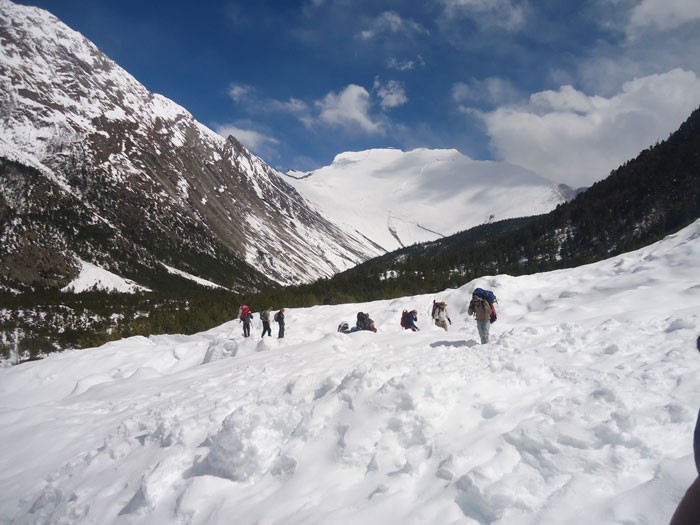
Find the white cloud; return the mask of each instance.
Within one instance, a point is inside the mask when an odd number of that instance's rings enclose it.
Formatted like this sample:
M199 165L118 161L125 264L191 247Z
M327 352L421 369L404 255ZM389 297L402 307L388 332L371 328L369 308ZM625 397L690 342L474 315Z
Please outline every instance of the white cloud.
M250 129L245 129L233 124L222 124L214 127L214 131L226 139L230 135L232 135L248 149L252 151L258 151L266 145L271 144L278 144L279 140Z
M241 105L246 112L258 120L265 115L284 114L294 117L307 127L312 128L320 123L348 129L357 128L373 134L384 132L381 122L375 120L370 113L372 105L370 94L364 87L351 84L339 92L328 92L323 99L310 104L300 99L292 97L285 101L262 97L253 88L244 85L232 84L229 89L229 95L237 103ZM277 140L252 129L256 126L247 120L245 124L226 124L215 127L216 131L223 136L232 134L249 149L260 149L263 145L278 144ZM390 81L383 85L375 81L375 88L382 108L386 109L399 106L408 101L403 88L399 82Z
M637 38L647 31L670 31L687 23L700 20L700 1L696 0L643 0L631 10L627 33L631 38Z
M609 97L620 91L623 83L633 78L639 78L677 68L700 72L700 54L691 51L700 47L700 0L597 0L588 8L603 37L592 41L584 54L572 55L572 61L555 65L550 71L548 81L558 85L571 83L586 91Z
M252 93L252 88L249 86L237 84L232 84L229 86L228 93L232 100L237 103L241 103L245 99Z
M268 102L270 109L282 113L286 113L294 115L304 115L309 113L309 106L304 101L292 97L286 102L272 100Z
M524 7L524 3L517 0L438 0L443 5L445 15L451 19L470 18L481 24L502 28L508 30L514 30L522 28L526 21L526 12Z
M401 34L411 36L417 34L427 34L428 32L425 28L416 22L402 17L397 13L392 11L388 11L382 13L372 21L369 28L360 32L357 36L363 40L371 40L384 33Z
M392 80L388 81L383 84L376 78L374 84L374 89L381 100L380 104L383 110L387 110L404 105L409 101L402 83Z
M417 55L415 59L416 60L410 59L399 60L393 57L388 60L387 64L387 68L398 71L409 71L414 70L418 67L425 67L425 62L421 55Z
M341 93L329 92L322 101L317 101L316 105L320 112L319 119L328 124L346 127L358 127L369 133L379 133L383 132L381 124L373 120L369 114L370 106L370 96L366 89L358 85L350 84Z
M299 99L291 97L288 101L283 101L261 97L252 87L245 85L231 84L228 91L230 98L236 103L244 107L247 112L256 114L265 113L275 113L290 114L302 118L310 112L309 106L303 101Z
M549 90L533 94L530 98L530 106L532 110L538 114L545 115L554 112L570 112L580 114L590 114L599 111L605 111L609 101L603 97L595 96L589 96L569 85L559 87L561 88L557 91Z
M493 147L504 160L530 169L553 180L576 186L589 185L608 176L609 172L660 140L666 139L700 104L700 78L693 72L677 69L662 74L648 76L624 83L620 92L609 98L588 95L565 85L557 91L545 91L532 95L528 104L522 107L506 106L491 112L478 113L470 109L465 110L482 118L487 127Z

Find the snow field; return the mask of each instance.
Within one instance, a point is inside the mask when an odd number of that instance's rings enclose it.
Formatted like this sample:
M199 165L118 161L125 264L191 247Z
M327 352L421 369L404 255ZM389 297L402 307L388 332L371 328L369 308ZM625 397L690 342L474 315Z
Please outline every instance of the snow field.
M522 277L492 276L443 293L354 305L323 306L287 310L287 338L260 338L261 326L257 314L250 338L244 338L238 320L193 336L166 335L123 340L95 349L70 352L0 371L0 446L9 453L0 456L0 523L297 524L404 523L515 524L666 523L695 473L692 456L692 435L700 399L700 359L694 344L700 330L700 221L681 232L643 250L581 268ZM488 345L478 345L475 323L465 315L468 298L476 285L493 289L499 298L499 317ZM369 312L380 330L343 335L334 331L341 320L353 321L358 310ZM453 323L448 332L430 325L426 314L433 299L446 300ZM405 332L398 326L402 309L417 308L421 332Z

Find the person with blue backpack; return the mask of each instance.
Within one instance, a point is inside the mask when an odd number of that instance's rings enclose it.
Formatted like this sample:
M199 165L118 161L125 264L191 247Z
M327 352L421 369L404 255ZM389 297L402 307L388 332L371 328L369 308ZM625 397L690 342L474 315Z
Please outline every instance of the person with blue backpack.
M496 314L494 304L497 300L493 292L479 288L475 288L468 309L468 314L475 317L482 345L488 343L491 323L495 322L496 318Z

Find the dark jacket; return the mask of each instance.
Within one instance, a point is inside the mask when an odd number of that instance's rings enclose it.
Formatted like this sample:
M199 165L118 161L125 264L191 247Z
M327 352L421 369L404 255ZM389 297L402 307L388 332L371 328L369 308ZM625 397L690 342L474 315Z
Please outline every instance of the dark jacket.
M413 331L419 331L419 327L415 324L417 320L417 314L412 312L409 312L406 316L406 322L408 325L407 329L408 328L409 328Z

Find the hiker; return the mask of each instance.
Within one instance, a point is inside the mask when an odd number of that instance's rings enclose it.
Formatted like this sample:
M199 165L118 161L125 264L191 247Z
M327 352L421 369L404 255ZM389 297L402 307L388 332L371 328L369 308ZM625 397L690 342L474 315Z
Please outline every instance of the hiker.
M447 307L445 302L441 301L437 302L433 299L433 304L431 316L435 321L435 325L440 327L447 331L448 331L448 321L451 326L452 323L447 312Z
M268 307L268 308L264 310L261 314L261 318L263 326L263 329L261 337L262 339L266 334L271 337L271 333L270 318L272 307Z
M244 337L249 337L250 333L251 323L253 319L250 309L248 305L242 305L239 309L239 318L243 325L243 333Z
M490 324L496 322L498 318L495 305L498 301L495 295L491 290L486 290L481 288L477 288L473 291L471 301L468 309L468 313L476 318L478 331L481 339L482 344L488 343L490 327Z
M700 411L695 426L693 446L695 465L699 475L691 484L675 510L669 525L697 525L700 521ZM700 351L700 336L698 336L696 343L698 351Z
M402 314L401 325L404 329L409 329L412 331L419 331L419 327L415 324L417 321L417 310L414 309L409 312L404 310Z
M377 330L374 324L374 321L370 318L368 313L358 312L356 326L350 331L352 332L366 330L376 332Z
M285 324L285 314L284 316L285 309L281 308L274 316L274 321L278 323L279 328L278 337L279 339L284 338Z
M344 321L338 325L337 332L344 333L342 334L347 334L351 333L351 330L348 322Z
M492 308L488 301L487 301L473 292L471 301L468 308L468 314L475 317L478 331L482 344L488 343L492 312Z

